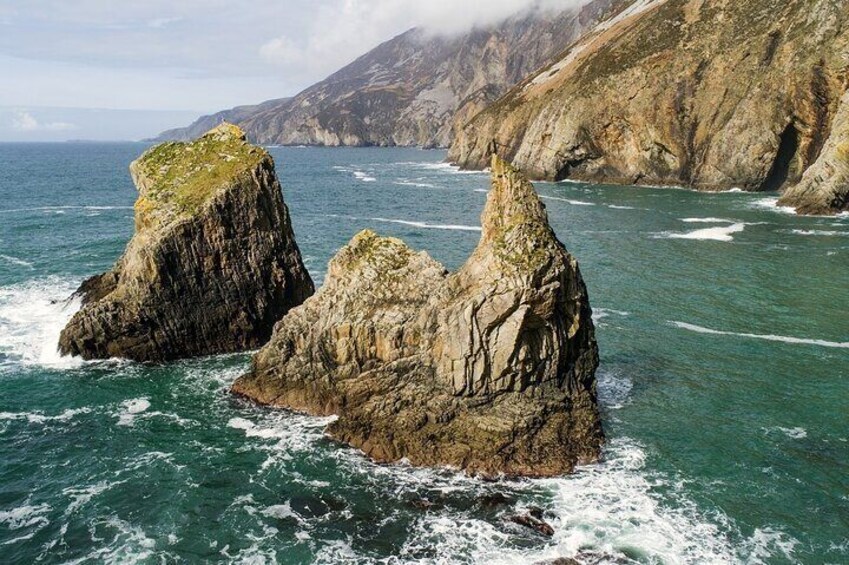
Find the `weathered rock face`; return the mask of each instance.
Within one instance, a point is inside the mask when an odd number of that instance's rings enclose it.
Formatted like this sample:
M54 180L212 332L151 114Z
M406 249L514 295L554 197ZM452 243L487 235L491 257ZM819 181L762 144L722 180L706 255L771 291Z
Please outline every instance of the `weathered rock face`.
M849 209L849 93L845 93L842 98L827 141L818 159L803 175L801 180L798 184L787 189L780 201L780 205L793 206L799 212L805 214L826 215Z
M797 195L802 211L833 208L847 205L844 197L829 196L841 182L839 139L826 145L830 135L840 135L839 109L849 81L849 7L843 0L626 0L616 4L607 19L569 49L550 67L534 74L474 118L457 135L448 159L471 169L486 166L493 145L536 178L555 179L568 178L634 184L675 184L713 191L737 187L747 190L782 190L793 185L822 158ZM810 193L824 193L813 202Z
M116 357L152 362L255 348L267 341L277 320L312 294L314 286L302 262L271 157L262 149L248 144L241 129L224 123L192 143L169 143L152 148L129 167L140 195L135 205L135 234L113 270L85 281L79 291L84 305L61 333L60 352L90 359Z
M458 115L465 121L568 45L593 24L598 15L613 0L595 0L582 9L571 8L554 13L536 11L519 14L495 26L476 29L458 36L440 36L418 29L411 30L377 47L349 65L290 99L267 102L255 107L241 107L222 113L244 128L250 139L265 144L347 146L404 146L447 147L453 135L454 117ZM187 128L162 133L160 139L186 139L211 120L205 117Z
M357 235L330 263L326 282L314 297L288 314L277 326L270 342L255 356L251 373L237 380L232 391L262 403L317 415L339 414L328 432L379 461L409 460L414 465L451 465L477 474L547 476L570 472L576 463L596 460L603 438L596 401L597 350L587 293L576 262L556 238L547 221L547 215L531 184L499 158L493 158L493 184L483 216L483 232L479 246L459 272L451 275L424 252L415 253L401 241L365 231Z

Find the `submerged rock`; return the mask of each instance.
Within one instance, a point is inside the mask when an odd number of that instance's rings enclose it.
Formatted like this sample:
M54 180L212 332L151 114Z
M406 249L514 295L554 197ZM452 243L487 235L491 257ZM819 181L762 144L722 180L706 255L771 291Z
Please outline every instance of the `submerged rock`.
M113 270L84 281L78 292L84 305L60 334L60 353L89 359L116 357L155 362L187 357L257 348L269 339L275 322L313 293L314 286L303 264L270 154L247 143L241 129L224 123L192 143L165 143L149 150L129 167L140 196L135 205L135 234Z
M509 517L509 521L527 528L531 529L544 536L549 537L553 536L555 532L554 528L544 520L542 511L538 509L533 509L526 513L514 515Z
M482 238L477 248L459 272L451 275L425 252L415 252L398 239L381 237L368 230L360 233L331 260L326 281L317 294L280 321L270 342L255 356L251 372L237 380L232 390L257 402L318 415L340 415L328 430L333 437L359 448L376 461L391 462L405 458L415 465L449 465L483 476L508 475L549 476L570 472L577 463L597 460L603 437L596 400L597 348L586 289L577 264L551 230L544 207L530 183L502 159L492 157L492 187L482 219Z

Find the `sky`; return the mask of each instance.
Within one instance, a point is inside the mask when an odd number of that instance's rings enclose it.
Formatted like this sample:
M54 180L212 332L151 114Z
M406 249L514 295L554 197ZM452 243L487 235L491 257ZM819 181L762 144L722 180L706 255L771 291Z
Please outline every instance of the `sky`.
M104 138L144 136L140 127L149 122L149 129L185 125L185 117L292 95L332 73L375 46L416 25L443 34L457 34L476 26L491 24L527 8L559 8L580 3L576 0L258 0L247 1L231 0L0 0L0 135L0 140ZM138 123L127 131L91 132L85 114L61 109L101 109L102 123L121 117ZM124 113L102 113L106 109Z

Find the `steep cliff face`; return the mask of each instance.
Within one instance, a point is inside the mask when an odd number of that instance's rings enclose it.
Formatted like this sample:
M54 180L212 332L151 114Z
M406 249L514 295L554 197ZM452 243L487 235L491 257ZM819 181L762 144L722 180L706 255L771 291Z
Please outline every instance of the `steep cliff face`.
M822 154L830 162L819 167L820 175L834 167L836 150L823 152L849 81L846 62L849 57L849 6L841 0L631 0L617 4L606 19L543 71L535 73L465 125L454 140L449 159L468 168L484 167L494 146L535 177L549 179L577 179L638 184L677 184L711 191L738 187L748 190L782 190L797 183Z
M339 414L328 432L382 462L405 458L415 465L450 465L490 477L495 474L546 476L570 472L576 463L596 460L603 438L596 401L597 348L586 289L576 262L552 233L544 207L529 182L505 162L493 158L493 185L483 216L483 231L480 244L460 271L452 275L424 252L415 252L398 239L380 237L368 230L359 234L331 261L326 282L314 297L288 314L278 325L271 340L254 358L252 372L236 381L232 391L262 403L318 415Z
M241 129L225 123L192 143L169 143L152 148L130 166L140 196L135 205L135 234L113 270L85 281L79 291L84 304L60 335L60 352L90 359L116 357L155 362L178 358L250 349L264 344L270 336L275 322L313 293L313 284L303 265L271 157L263 150L248 144Z
M268 109L280 107L290 102L292 98L282 98L267 101L260 104L239 106L228 110L224 110L211 115L203 116L187 127L168 130L158 135L155 141L190 141L202 136L207 132L223 123L237 124L252 116Z
M841 98L837 113L831 128L831 133L819 157L811 167L805 171L799 183L787 189L780 201L780 205L795 207L799 213L823 215L849 209L849 92Z
M264 144L350 146L448 146L452 138L455 114L469 118L576 39L613 0L595 0L582 10L570 9L558 13L534 12L515 16L492 28L478 29L457 37L436 36L419 29L411 30L379 46L328 78L290 99L268 102L246 112L237 109L222 114L237 121L251 140ZM163 133L160 139L183 139L215 117L203 117L195 126Z

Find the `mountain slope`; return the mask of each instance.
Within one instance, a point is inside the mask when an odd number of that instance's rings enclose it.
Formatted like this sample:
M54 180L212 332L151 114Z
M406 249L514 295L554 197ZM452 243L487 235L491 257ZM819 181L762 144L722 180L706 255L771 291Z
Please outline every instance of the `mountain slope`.
M457 37L434 36L418 29L411 30L381 45L321 82L307 89L293 98L267 102L255 107L242 107L203 118L188 128L164 132L159 139L187 139L224 118L239 124L253 141L267 144L349 146L448 146L452 138L455 115L463 123L579 37L614 0L596 0L581 9L570 9L556 13L530 12L515 16L492 28L476 29Z
M627 183L684 185L708 191L740 187L747 190L784 190L795 185L820 157L846 162L846 144L832 144L824 151L849 80L849 5L842 0L635 0L570 48L550 67L530 77L473 119L458 133L448 158L464 167L483 168L495 150L537 178L556 179L568 178ZM847 207L846 183L836 186L821 179L812 183L826 186L836 195L806 207L804 197L816 191L788 191L786 199L806 212L823 213ZM821 166L818 170L825 175L841 167Z
M191 141L201 136L210 130L225 122L230 123L237 123L256 113L260 112L267 108L271 108L289 102L291 98L273 99L257 105L245 105L222 111L199 118L189 126L168 130L158 135L155 141Z

